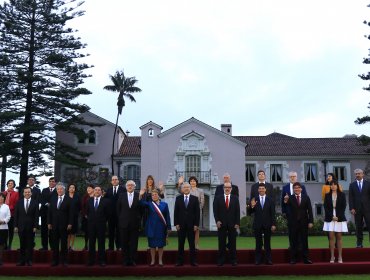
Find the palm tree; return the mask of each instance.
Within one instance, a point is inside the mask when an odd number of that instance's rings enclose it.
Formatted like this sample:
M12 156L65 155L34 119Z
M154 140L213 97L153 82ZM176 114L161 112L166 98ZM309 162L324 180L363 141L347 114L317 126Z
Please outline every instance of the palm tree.
M110 78L113 84L105 86L103 89L110 91L119 93L117 100L117 105L118 109L117 116L114 133L113 137L112 150L111 159L112 175L114 175L114 165L113 161L114 151L116 132L117 132L119 115L121 115L123 108L125 105L125 101L124 97L128 98L131 102L136 102L135 98L132 95L132 93L141 92L140 88L134 85L139 81L134 77L125 77L123 69L122 71L118 71L113 75L109 75Z

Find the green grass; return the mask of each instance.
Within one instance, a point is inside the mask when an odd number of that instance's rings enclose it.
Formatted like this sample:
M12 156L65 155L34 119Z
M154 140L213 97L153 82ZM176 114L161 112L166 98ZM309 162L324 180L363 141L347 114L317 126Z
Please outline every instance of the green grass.
M252 276L231 277L227 276L209 277L195 277L193 276L189 277L181 277L182 280L211 280L215 279L222 280L248 280L252 279L265 280L292 280L297 279L297 276ZM307 280L323 280L327 279L359 280L370 279L370 275L323 275L321 276L299 276L300 279ZM97 277L31 277L27 276L27 280L52 280L75 279L81 280L102 279ZM147 280L149 277L136 277L128 276L123 278L126 280ZM168 276L164 277L155 277L156 280L175 280L179 278L174 276ZM24 277L14 277L4 276L0 278L0 279L13 280L24 280ZM104 276L104 280L117 280L117 277L108 277Z
M328 248L328 241L326 236L309 236L309 248ZM217 236L206 236L208 237L201 236L200 241L200 249L217 249ZM255 239L252 237L237 237L237 249L254 249L255 245ZM283 248L288 248L288 240L287 236L272 236L272 249ZM356 243L356 237L352 235L344 235L343 238L343 248L353 248ZM177 249L177 237L169 237L169 245L164 249L172 250ZM78 250L82 249L84 245L83 237L77 237L75 243L75 249ZM143 250L147 249L147 239L144 237L140 237L139 242L139 250ZM19 240L16 234L15 235L13 242L12 248L15 249L19 248ZM39 234L36 238L36 249L41 248L40 243L41 245ZM366 235L364 235L364 246L368 247L367 241L368 239Z

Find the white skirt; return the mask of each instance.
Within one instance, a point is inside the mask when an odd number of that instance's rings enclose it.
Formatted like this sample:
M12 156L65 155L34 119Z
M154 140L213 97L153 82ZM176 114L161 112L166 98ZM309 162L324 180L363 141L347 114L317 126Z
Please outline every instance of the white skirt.
M323 231L334 232L348 232L347 222L346 221L340 222L334 221L330 221L332 222L324 222L323 229Z

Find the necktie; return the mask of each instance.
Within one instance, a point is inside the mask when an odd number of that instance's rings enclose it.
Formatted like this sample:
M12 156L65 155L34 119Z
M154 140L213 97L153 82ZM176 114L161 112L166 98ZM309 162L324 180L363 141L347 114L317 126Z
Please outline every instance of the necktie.
M8 191L7 194L5 202L5 204L9 205L11 193Z
M61 209L60 208L62 202L62 198L60 195L57 207L57 209Z
M114 185L113 194L115 197L116 195L116 187Z
M98 206L98 198L95 199L95 205L94 203L95 212L97 210Z
M230 196L226 195L226 207L228 210L229 206L229 197Z
M262 196L261 199L261 206L263 210L264 204L264 196Z
M132 193L130 193L129 196L129 206L131 209L132 203Z
M300 196L298 195L296 196L298 207L300 204Z
M361 181L358 182L358 186L360 193L362 190Z
M29 204L29 199L26 200L26 205L25 212L27 213L28 212Z
M187 209L188 203L188 197L186 194L185 199L185 206Z

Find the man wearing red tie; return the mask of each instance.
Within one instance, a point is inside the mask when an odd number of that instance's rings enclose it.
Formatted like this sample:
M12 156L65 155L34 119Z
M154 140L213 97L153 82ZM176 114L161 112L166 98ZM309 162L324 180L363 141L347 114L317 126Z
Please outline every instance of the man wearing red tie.
M291 212L289 224L292 236L292 242L290 247L290 251L291 257L290 264L295 264L297 255L298 247L301 243L302 249L303 260L305 264L312 264L312 260L309 260L308 251L308 229L313 227L313 218L312 207L311 202L309 196L302 193L302 185L298 182L293 183L293 190L294 194L290 196L286 195L284 198L284 203L290 207Z
M213 209L215 221L218 229L218 261L217 265L221 266L225 263L226 245L226 237L229 243L230 261L233 266L237 266L236 251L236 240L237 230L240 224L240 207L239 200L237 196L231 194L231 183L227 182L224 185L224 195L220 195L215 197L213 205Z

